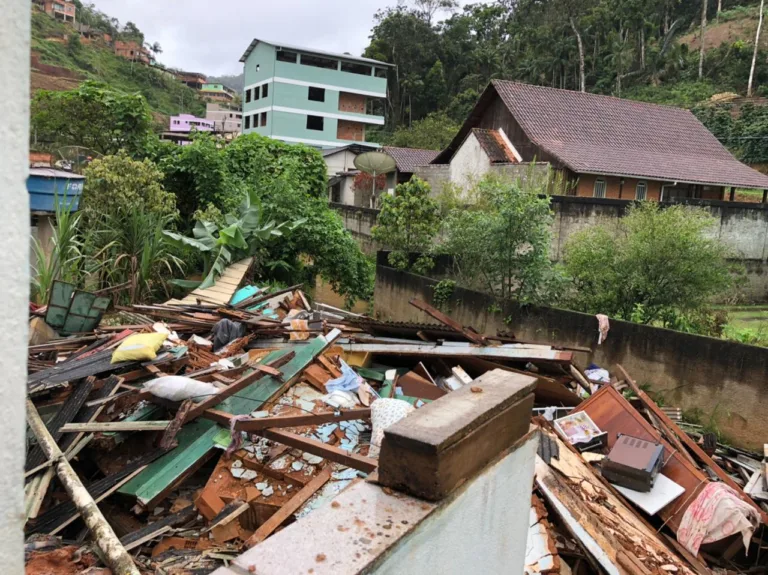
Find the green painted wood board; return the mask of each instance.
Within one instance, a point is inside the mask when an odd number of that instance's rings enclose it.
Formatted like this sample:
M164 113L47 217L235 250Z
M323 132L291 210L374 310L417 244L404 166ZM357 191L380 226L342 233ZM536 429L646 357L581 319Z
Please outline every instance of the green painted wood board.
M145 504L151 502L170 486L174 485L191 468L214 448L214 438L222 428L210 420L199 419L184 426L177 437L179 444L175 449L154 462L119 490L121 494L135 496L139 502ZM246 414L258 410L283 384L270 376L266 376L236 395L228 398L215 408L236 415ZM296 347L294 358L280 368L285 381L289 380L309 365L317 354L325 347L326 342L324 338L316 338L308 344ZM292 350L282 349L271 353L261 361L266 364L275 361Z

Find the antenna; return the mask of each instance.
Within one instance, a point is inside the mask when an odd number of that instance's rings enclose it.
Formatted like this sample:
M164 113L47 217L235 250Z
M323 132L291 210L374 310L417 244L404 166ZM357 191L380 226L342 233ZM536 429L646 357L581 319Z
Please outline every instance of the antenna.
M386 153L380 152L366 152L355 157L354 162L355 167L362 172L373 175L372 192L372 201L376 200L376 179L377 175L387 174L396 170L396 163L394 159Z

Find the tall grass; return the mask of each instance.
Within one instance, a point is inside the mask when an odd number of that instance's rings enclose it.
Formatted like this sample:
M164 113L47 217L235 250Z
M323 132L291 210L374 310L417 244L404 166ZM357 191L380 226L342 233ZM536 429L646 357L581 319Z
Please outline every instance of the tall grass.
M79 235L79 227L82 216L77 212L72 211L74 199L68 201L65 196L61 201L56 195L55 202L56 221L51 239L50 251L48 252L38 238L33 238L33 245L35 256L35 273L32 280L33 299L40 305L47 303L53 283L58 280L76 284L80 283L83 272L82 265L85 258L82 242Z
M93 263L99 270L99 283L103 286L130 284L125 298L131 303L149 302L155 297L170 296L169 278L183 274L185 265L178 251L163 232L172 224L173 218L133 209L107 214L93 221L88 232L88 251L95 254Z

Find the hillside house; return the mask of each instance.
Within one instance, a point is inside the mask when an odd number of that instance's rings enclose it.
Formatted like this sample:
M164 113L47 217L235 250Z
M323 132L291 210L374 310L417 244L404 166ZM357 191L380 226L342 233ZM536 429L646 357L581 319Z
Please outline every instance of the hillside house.
M242 127L242 111L229 108L220 104L212 103L208 103L206 109L206 120L213 122L213 131L219 134L222 134L229 139L235 137L240 134Z
M244 64L245 86L243 94L244 134L253 132L287 142L301 143L322 148L335 148L354 143L366 144L366 126L380 126L385 124L381 103L387 96L387 77L391 64L345 54L336 54L256 39L252 42L240 60Z
M114 53L118 56L133 61L148 65L152 62L152 56L149 50L147 49L139 42L132 40L122 41L124 40L115 40L114 45Z
M161 139L174 142L179 145L188 145L191 141L191 134L194 132L212 132L214 129L214 121L197 117L189 114L182 114L177 116L172 116L169 120L169 129L162 134Z
M411 179L418 166L422 166L430 163L439 155L439 151L411 148L387 147L383 147L382 151L394 159L396 164L396 170L387 175L387 189L392 194L397 185L407 182Z
M42 7L44 12L55 19L70 23L75 23L76 19L76 6L72 0L46 0L37 3Z
M424 171L427 176L442 171L441 177L463 184L468 176L466 167L473 166L475 176L480 176L495 165L512 165L516 163L543 162L562 172L570 184L569 194L584 197L655 201L682 198L714 199L718 200L733 199L734 188L768 189L768 177L739 162L688 110L598 95L504 81L494 80L484 92L454 140Z
M203 86L207 83L207 77L203 74L192 72L177 71L175 75L180 82L195 90L202 90Z
M396 164L396 170L386 175L385 189L387 193L393 194L397 185L409 181L414 174L415 167L427 164L438 155L439 151L408 148L385 147L379 148L365 144L354 144L345 146L323 150L323 156L328 167L329 187L329 202L360 207L372 207L372 190L355 190L354 181L359 172L354 165L354 161L357 155L372 151L379 151L385 153L394 159Z
M222 84L205 83L200 90L200 94L206 101L228 103L232 102L236 96L236 91L233 90Z

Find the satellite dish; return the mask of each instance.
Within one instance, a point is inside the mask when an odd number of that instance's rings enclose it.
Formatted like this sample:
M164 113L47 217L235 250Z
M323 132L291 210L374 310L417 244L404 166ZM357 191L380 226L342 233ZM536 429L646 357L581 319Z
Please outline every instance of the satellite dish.
M376 179L377 175L385 174L395 171L396 167L396 163L394 159L386 153L380 152L368 152L356 156L354 160L354 165L358 170L372 175L372 186L371 207L375 207L377 201L376 194Z
M355 157L354 162L355 167L359 170L373 175L377 175L389 173L396 169L396 161L390 156L382 152L366 152Z

